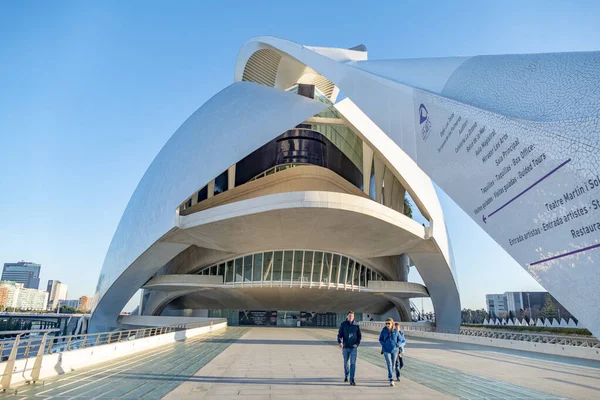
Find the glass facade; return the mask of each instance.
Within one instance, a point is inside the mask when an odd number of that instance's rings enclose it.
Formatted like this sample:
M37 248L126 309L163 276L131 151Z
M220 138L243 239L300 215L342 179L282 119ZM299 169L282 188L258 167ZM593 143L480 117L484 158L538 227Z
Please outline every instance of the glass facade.
M226 284L253 284L267 285L271 284L307 287L315 287L353 289L367 288L369 280L383 280L382 276L369 267L349 257L339 254L308 250L287 250L283 251L270 251L241 256L213 265L202 268L196 274L203 275L222 275Z

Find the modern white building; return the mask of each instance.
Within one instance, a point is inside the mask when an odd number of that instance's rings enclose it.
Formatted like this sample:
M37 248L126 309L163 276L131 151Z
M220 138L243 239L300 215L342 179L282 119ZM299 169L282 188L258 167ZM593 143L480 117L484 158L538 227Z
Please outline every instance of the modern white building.
M600 233L585 227L584 211L562 216L548 201L565 195L580 208L592 202L600 155L571 144L581 136L597 138L599 124L588 123L583 131L579 122L600 119L600 95L591 89L600 83L600 53L491 56L412 60L368 60L365 45L349 49L311 47L272 37L253 38L240 49L233 73L234 83L211 98L185 121L154 159L132 195L110 245L97 286L91 330L107 330L120 326L119 312L139 288L144 290L139 312L147 316L237 314L240 321L255 316L265 322L295 309L300 320L317 313L353 311L409 319L409 298L430 296L439 328L458 328L460 321L460 301L450 245L443 215L432 180L529 272L598 335L600 328L597 257ZM426 222L411 219L404 204L408 195ZM425 285L406 281L411 264L419 271ZM567 188L563 182L577 182L581 187L589 178L588 189Z
M507 304L507 300L504 294L486 294L486 305L488 313L496 317L500 317L504 313L508 312Z
M48 308L51 310L55 310L58 306L58 300L67 300L68 290L68 286L60 281L56 280L49 280L47 286L47 291L49 294L49 301Z
M25 288L24 284L11 281L0 281L0 287L2 290L6 290L6 301L5 308L12 308L18 310L29 311L46 310L48 301L48 292L35 289Z

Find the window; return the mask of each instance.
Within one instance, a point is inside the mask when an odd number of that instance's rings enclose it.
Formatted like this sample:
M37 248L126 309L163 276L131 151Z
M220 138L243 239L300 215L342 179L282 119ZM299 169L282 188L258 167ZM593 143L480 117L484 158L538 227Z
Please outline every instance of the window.
M228 190L228 171L226 170L216 178L215 179L214 191L214 195L217 195L224 192Z
M361 284L359 283L361 271L361 266L357 261L353 270L354 275L353 276L352 283L354 286L358 286Z
M253 271L253 275L252 280L255 281L261 281L262 279L262 267L263 253L259 253L254 255Z
M253 264L252 263L252 255L249 255L244 257L244 282L248 282L248 283L252 281Z
M216 274L217 266L214 266L210 268L210 272L209 275L214 276L218 274Z
M283 261L283 251L275 251L274 253L273 268L273 276L272 281L275 282L281 282L282 275Z
M236 283L240 283L242 282L243 266L243 260L242 258L238 258L236 259L235 260L235 281Z
M325 253L324 256L323 269L322 273L321 282L328 284L330 279L331 272L332 256L334 256L330 253Z
M315 252L314 255L314 265L312 271L312 283L317 285L320 281L321 272L323 257L323 252Z
M284 258L283 269L282 278L282 282L289 282L291 281L292 271L294 252L292 251L285 251Z
M198 200L196 201L200 202L207 199L208 197L208 186L204 186L198 193Z
M338 281L339 271L341 259L340 255L335 254L334 256L333 254L331 269L330 282L335 284Z
M300 250L298 250L294 252L293 274L292 279L297 282L301 280L303 263L304 252Z
M274 262L273 252L268 252L264 253L264 260L263 277L263 281L272 281L273 269L273 260Z
M233 264L233 260L231 260L226 263L226 282L232 282L235 280L233 279L234 275Z
M348 261L349 261L347 257L343 257L341 258L340 271L338 280L338 284L343 285L345 285L348 274Z
M302 281L307 283L310 282L311 278L311 270L312 266L313 256L314 253L311 251L305 251L304 254L303 268Z
M186 208L188 208L192 206L192 200L191 198L187 200L186 204Z

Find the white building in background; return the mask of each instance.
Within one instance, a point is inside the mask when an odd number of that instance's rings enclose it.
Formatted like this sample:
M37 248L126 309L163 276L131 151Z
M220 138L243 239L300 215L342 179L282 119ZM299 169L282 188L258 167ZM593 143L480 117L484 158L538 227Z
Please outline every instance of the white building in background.
M56 280L49 280L47 286L47 292L49 293L48 308L52 310L56 309L58 305L58 300L66 300L68 293L68 286L60 281Z
M525 309L523 298L523 292L505 292L504 294L506 305L507 312L511 311L516 314L518 312Z
M6 297L5 308L13 308L17 310L30 311L46 310L48 302L48 292L35 289L25 288L23 284L10 281L0 281L0 287L2 290L6 290Z
M48 292L34 289L20 288L19 291L17 303L17 309L22 310L31 311L36 310L46 310L48 302Z
M506 301L506 297L502 294L486 294L486 302L487 310L489 314L493 314L495 317L499 317L502 313L506 313L508 311Z

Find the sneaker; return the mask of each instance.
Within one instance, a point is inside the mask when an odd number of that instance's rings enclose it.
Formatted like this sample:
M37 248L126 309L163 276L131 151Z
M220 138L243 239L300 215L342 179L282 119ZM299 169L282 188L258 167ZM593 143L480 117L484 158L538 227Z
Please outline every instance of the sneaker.
M356 386L356 384L354 380L351 380L350 383L351 386Z
M397 376L396 378L396 382L397 380L399 383L400 379L400 376Z
M392 387L396 386L395 385L393 380L390 380L390 386Z
M344 382L348 382L348 378L347 376L344 378Z

